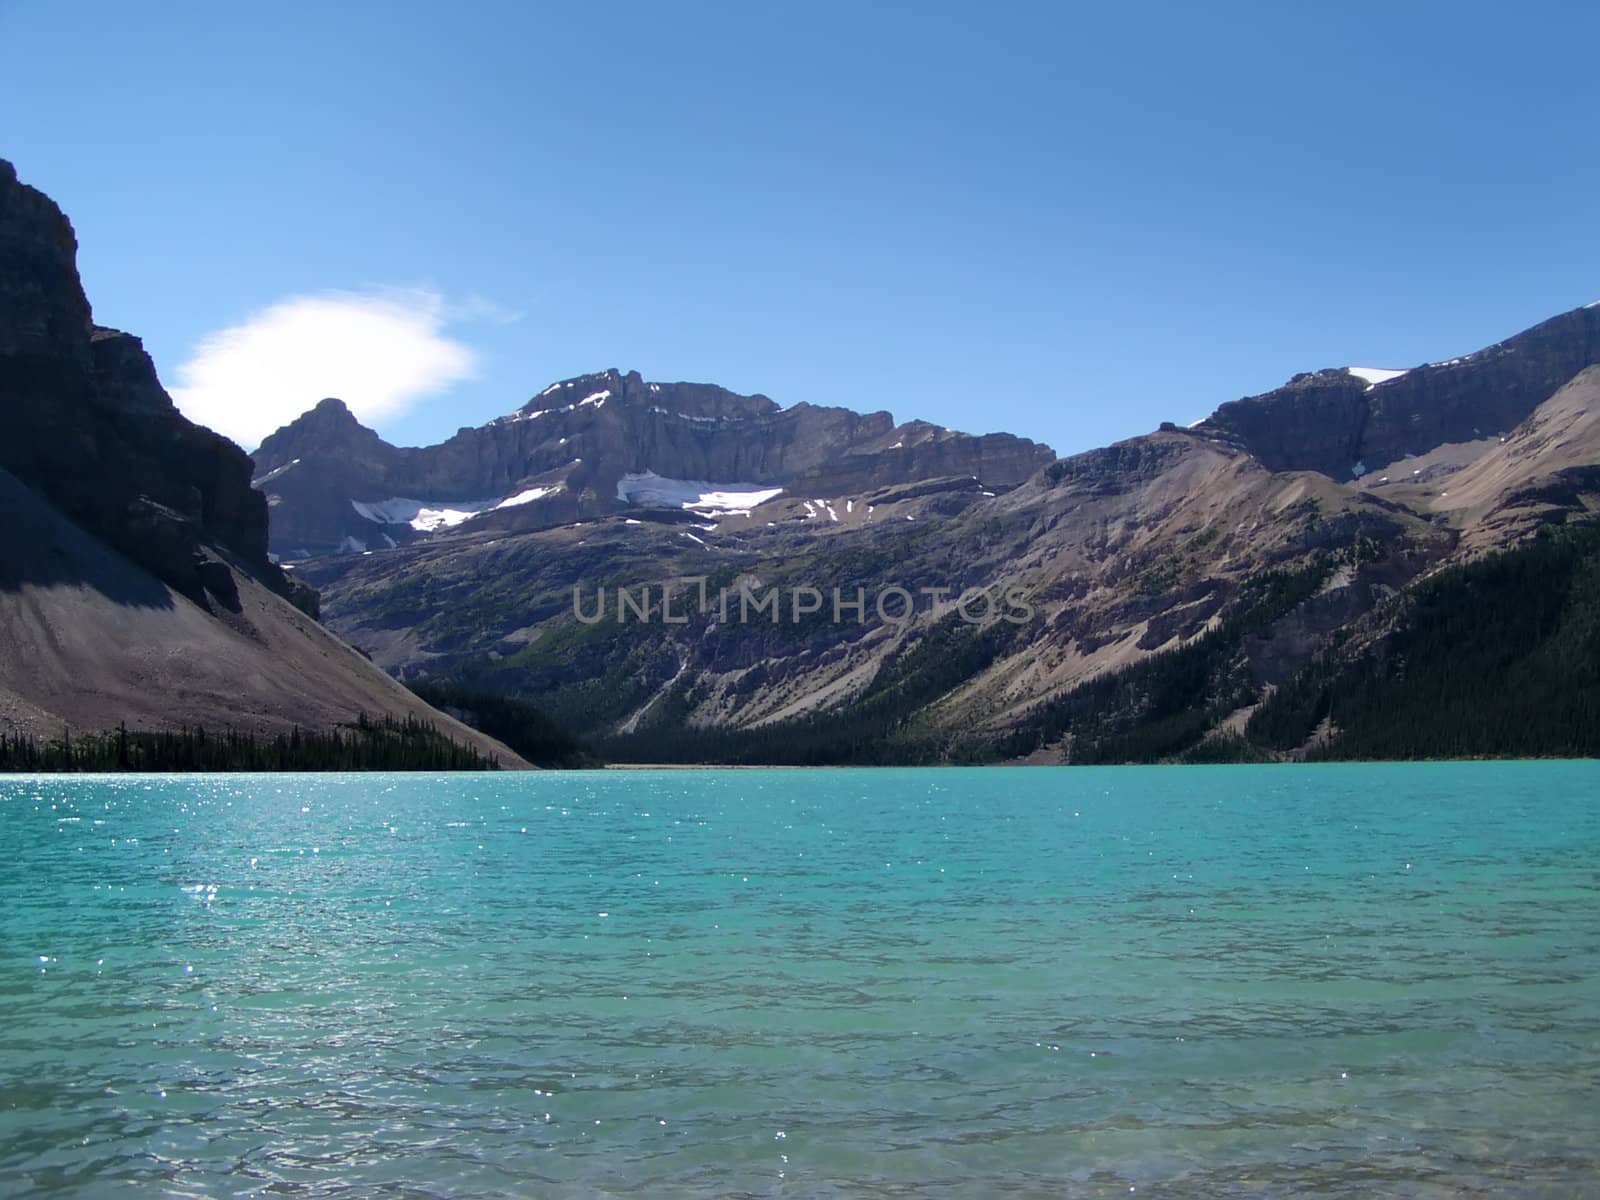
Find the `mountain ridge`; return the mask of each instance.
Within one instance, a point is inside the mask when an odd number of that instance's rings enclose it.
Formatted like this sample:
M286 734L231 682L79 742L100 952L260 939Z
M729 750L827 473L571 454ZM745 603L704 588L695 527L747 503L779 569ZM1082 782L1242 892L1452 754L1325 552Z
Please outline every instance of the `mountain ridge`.
M1401 372L1343 368L1298 375L1282 388L1225 405L1189 430L1171 426L1064 458L1033 461L1003 486L927 461L888 484L832 466L833 477L718 500L660 480L648 489L653 507L608 506L530 529L492 513L376 554L320 557L299 565L326 595L332 622L395 674L538 698L611 755L649 759L691 751L743 758L754 744L785 754L782 730L830 761L942 761L974 755L1072 758L1075 733L1036 716L1054 700L1231 629L1230 640L1202 660L1215 696L1191 706L1217 724L1256 702L1388 597L1471 555L1506 549L1548 524L1585 519L1600 507L1587 465L1600 462L1591 380L1600 377L1594 308L1567 312L1475 355ZM815 619L741 625L692 612L686 628L610 620L584 628L574 615L572 592L647 586L681 594L699 576L742 589L875 587L1020 589L1035 610L1025 627L962 626L947 601L920 604L909 621L841 624ZM586 376L544 399L544 410L578 410L608 376ZM1262 580L1315 580L1280 608L1262 604ZM869 454L887 455L914 422L863 445ZM1118 734L1107 745L1156 745Z
M1504 434L1582 369L1600 362L1600 304L1591 303L1551 317L1491 346L1449 360L1419 364L1374 382L1346 367L1301 373L1277 390L1223 404L1195 428L1237 443L1274 470L1313 469L1337 478L1358 476L1371 467L1451 443ZM1295 404L1314 410L1288 422L1283 419Z
M15 519L0 541L0 719L29 732L135 718L243 720L268 735L305 720L334 725L367 708L478 738L408 693L391 675L461 698L523 730L529 700L621 758L776 756L779 761L1115 761L1118 755L1229 755L1249 736L1250 714L1341 646L1376 645L1413 611L1393 599L1600 513L1600 305L1570 310L1471 355L1397 371L1347 367L1300 373L1275 390L1224 404L1190 428L1171 426L1060 459L1045 445L1004 433L977 436L918 421L689 383L654 383L615 368L553 383L506 415L428 447L393 447L332 397L265 439L253 457L178 414L137 337L96 326L75 271L76 237L64 215L0 168L0 491ZM752 620L694 600L706 593L771 600ZM967 613L973 595L1015 603L1019 616ZM899 592L904 610L894 618L864 598ZM643 592L644 609L630 621L620 592ZM853 618L840 616L840 596L861 595ZM597 619L582 616L583 593L600 600Z
M643 475L707 483L707 491L780 487L789 492L878 488L948 476L977 476L992 489L1014 486L1054 455L1046 446L1007 434L971 435L914 420L897 425L888 411L864 413L802 401L784 409L763 395L743 396L713 384L655 383L614 369L554 383L513 412L427 448L394 447L328 400L265 439L254 457L256 480L272 504L274 552L287 559L373 549L459 526L525 530L613 514L629 507L625 480ZM402 510L408 500L416 513L406 520L384 520Z
M507 748L428 706L316 621L317 595L270 560L267 499L251 485L251 459L230 441L185 419L171 402L139 338L96 325L76 269L77 237L65 214L43 193L20 182L13 165L0 159L0 508L8 518L0 528L0 728L27 740L106 731L127 723L152 734L184 727L266 736L335 729L366 717L421 722L507 767L527 765Z
M888 411L863 413L801 401L786 408L762 394L740 395L714 384L656 383L614 368L552 383L512 412L428 447L394 447L357 421L340 401L327 401L265 439L255 455L256 479L273 504L273 550L285 560L381 549L458 529L523 531L617 513L631 501L617 486L624 477L644 473L705 484L708 490L782 486L787 494L867 492L936 480L977 479L980 491L1004 492L1059 459L1047 446L1008 433L970 435L913 419L897 425ZM1457 442L1502 436L1577 371L1600 361L1600 304L1589 304L1548 319L1492 346L1449 360L1393 370L1341 367L1300 373L1278 388L1222 404L1186 431L1241 449L1274 471L1309 469L1346 482ZM336 437L324 433L330 403L341 413Z

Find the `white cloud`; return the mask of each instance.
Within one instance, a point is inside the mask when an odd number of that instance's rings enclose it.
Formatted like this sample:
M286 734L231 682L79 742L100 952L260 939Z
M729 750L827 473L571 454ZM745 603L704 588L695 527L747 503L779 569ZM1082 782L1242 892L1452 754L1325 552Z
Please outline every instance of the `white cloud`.
M358 418L368 424L402 413L418 400L474 375L477 355L467 346L444 335L445 326L463 315L429 289L397 289L367 292L332 292L288 297L202 339L191 356L178 367L172 397L184 415L231 438L248 449L328 396L341 398Z

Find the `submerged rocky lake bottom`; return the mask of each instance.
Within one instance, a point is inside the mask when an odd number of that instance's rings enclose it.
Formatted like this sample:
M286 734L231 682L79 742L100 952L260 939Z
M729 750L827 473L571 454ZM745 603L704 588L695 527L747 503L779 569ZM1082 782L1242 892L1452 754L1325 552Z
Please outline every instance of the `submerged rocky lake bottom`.
M0 777L0 1196L531 1196L1592 1196L1600 1159L1600 763L906 770L651 771L423 776Z

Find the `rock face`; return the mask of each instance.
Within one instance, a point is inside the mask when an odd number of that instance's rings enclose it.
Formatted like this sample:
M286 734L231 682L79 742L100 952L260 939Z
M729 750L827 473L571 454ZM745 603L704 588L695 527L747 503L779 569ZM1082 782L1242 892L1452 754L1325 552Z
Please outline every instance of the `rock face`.
M304 557L298 547L337 550L351 539L373 537L372 526L350 504L351 496L375 497L384 492L384 482L400 452L382 441L375 432L360 425L340 400L327 398L291 425L268 438L257 452L258 460L276 464L256 475L256 486L269 508L272 552L289 558ZM399 527L393 533L410 535L409 527Z
M1006 490L1055 457L1048 447L1003 433L977 437L918 422L896 427L891 415L800 403L785 409L763 395L745 396L708 384L647 382L636 372L610 370L552 384L518 411L481 427L463 429L441 445L419 449L395 448L358 423L337 400L328 400L264 441L255 454L256 482L272 503L273 552L288 558L382 548L460 528L529 530L620 512L631 503L618 488L627 477L656 476L669 480L843 494L950 476L975 477L991 490Z
M314 599L268 561L265 499L250 486L250 461L235 444L182 418L161 386L153 366L136 336L95 326L75 268L76 240L70 223L47 196L19 182L10 163L0 162L0 466L46 497L69 518L113 546L196 603L229 602L229 596L208 595L207 580L221 578L211 565L219 551L270 589L310 607Z
M1343 368L1299 375L1278 391L1226 405L1195 428L1162 430L1057 462L1047 447L1002 434L977 437L891 418L607 371L552 385L511 415L428 448L394 448L329 399L263 443L252 467L235 447L176 414L136 338L94 327L73 267L73 232L54 205L0 169L0 512L0 727L203 720L274 730L367 712L430 713L379 669L538 700L575 729L642 756L769 761L958 761L965 756L1100 759L1228 752L1227 735L1306 662L1347 640L1381 635L1386 602L1441 567L1600 514L1600 308L1577 309L1479 353L1398 373ZM295 589L269 558L264 521L270 511L273 552L309 557L295 572L324 586L330 628L364 647L370 662L284 601ZM694 600L700 587L787 600L749 618ZM977 587L1020 618L967 617L956 599ZM654 592L655 619L624 617L618 588ZM590 621L574 601L604 587L612 614ZM867 598L841 617L839 596Z
M583 522L517 528L507 509L389 552L324 557L301 567L324 590L331 624L394 673L531 697L614 754L737 761L937 761L1043 755L1040 761L1224 753L1252 707L1309 661L1382 616L1384 604L1436 569L1600 511L1600 367L1583 366L1594 355L1596 311L1585 308L1457 362L1394 373L1343 369L1303 374L1275 393L1228 405L1194 429L1171 428L1052 462L1019 438L972 438L925 425L800 406L776 412L764 398L666 389L608 374L556 386L512 418L452 440L452 447L497 446L535 426L528 453L549 453L546 428L584 447L566 476ZM608 482L663 462L687 478L770 480L783 491L726 512L704 504L691 514L616 507ZM698 600L700 581L735 592L867 596L867 616L834 615L831 603L754 617ZM969 622L952 599L973 588L1025 598L1026 619ZM617 588L650 589L656 618L622 617ZM890 620L872 607L891 588L909 591L914 610ZM438 451L396 451L385 488L406 469Z
M285 559L380 549L458 533L528 531L617 514L633 501L619 485L630 476L650 475L711 485L780 488L792 496L865 498L904 486L945 487L975 481L979 491L1003 493L1055 461L1049 447L1007 434L972 436L914 420L897 426L889 412L860 413L801 402L786 409L762 395L744 396L713 385L645 382L637 373L612 370L555 383L508 417L460 432L439 446L396 449L356 422L340 402L330 399L266 440L255 455L256 482L272 503L272 550ZM1192 432L1247 453L1272 471L1312 470L1342 481L1446 445L1500 436L1516 426L1575 374L1600 361L1600 305L1560 315L1487 349L1450 361L1377 374L1342 368L1303 373L1272 392L1223 405Z
M366 715L418 718L507 765L524 766L515 754L425 704L314 620L317 596L269 560L267 499L251 485L251 462L239 446L186 420L173 405L137 337L95 326L76 271L74 232L57 206L0 160L0 514L0 730L48 738L72 731L206 726L269 734L331 727Z
M1244 448L1273 470L1309 469L1343 480L1370 469L1443 446L1507 433L1582 369L1600 362L1600 306L1590 305L1557 316L1489 348L1446 362L1423 364L1376 383L1345 368L1302 374L1275 391L1225 404L1198 428Z

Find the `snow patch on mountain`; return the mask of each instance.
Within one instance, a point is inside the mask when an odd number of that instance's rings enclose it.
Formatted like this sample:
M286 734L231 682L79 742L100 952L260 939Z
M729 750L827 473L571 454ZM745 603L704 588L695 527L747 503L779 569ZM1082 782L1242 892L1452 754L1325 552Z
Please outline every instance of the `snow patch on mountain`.
M648 412L658 415L669 415L684 420L704 424L719 424L723 418L712 416L708 416L679 412L672 412L660 406L651 406Z
M632 505L650 505L680 508L706 514L748 514L749 510L782 494L783 488L763 488L758 485L674 479L648 472L626 474L619 479L616 489L617 500Z
M484 512L510 508L528 504L560 491L563 485L558 484L528 488L502 499L475 501L428 501L399 497L376 501L351 501L352 507L360 516L383 525L407 525L420 532L431 532L460 525Z
M1353 366L1345 368L1350 374L1366 381L1370 388L1408 373L1408 369L1389 369Z
M420 532L431 532L460 525L483 512L500 506L499 500L438 502L397 497L379 501L351 501L352 507L360 516L380 524L395 525L407 525Z
M607 389L595 392L576 402L558 407L542 408L521 410L506 417L498 418L494 424L522 422L536 420L552 413L567 414L586 406L598 408L603 406L613 393ZM554 385L539 395L541 399L559 387L571 387L571 383Z
M253 487L259 487L280 477L302 461L297 458L251 481Z
M530 488L512 495L494 505L495 510L520 506L536 501L548 495L558 492L563 488L560 483L549 486Z

